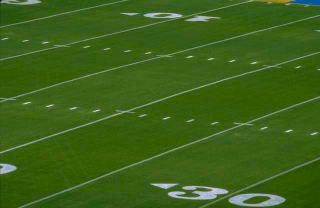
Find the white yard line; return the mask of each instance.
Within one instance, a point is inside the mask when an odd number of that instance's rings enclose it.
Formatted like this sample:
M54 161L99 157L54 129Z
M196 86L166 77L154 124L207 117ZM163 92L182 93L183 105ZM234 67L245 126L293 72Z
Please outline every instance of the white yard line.
M141 29L152 26L162 24L168 22L190 17L197 15L211 12L228 8L233 7L252 2L251 0L249 1L248 1L231 5L219 8L213 9L207 11L196 13L178 18L162 21L155 23L145 25L129 29L103 35L91 38L78 41L67 44L63 44L66 46L70 46L75 44L84 42L97 39L103 38L119 34L136 30ZM0 59L0 61L3 61L20 57L26 56L28 55L42 52L55 49L61 47L52 47L42 50L40 50L27 53L9 57Z
M45 90L62 85L75 81L83 79L97 75L108 72L127 67L147 62L162 58L164 58L161 56L156 56L158 57L148 59L141 61L121 66L113 68L98 72L90 74L77 78L69 80L59 83L43 88L33 91L19 95L12 97L14 99L21 97L39 92ZM206 47L216 44L236 39L258 33L289 25L308 20L315 18L320 17L320 15L316 15L318 16L315 16L296 21L276 26L256 31L237 36L230 38L218 41L213 42L199 46L187 49L169 54L166 56L170 56L182 53L189 51ZM276 67L280 65L278 64L271 67ZM270 66L266 66L266 68L270 68ZM4 102L6 101L0 101L0 103Z
M92 9L106 6L115 4L130 1L128 0L123 0L121 1L113 2L100 5L96 6L90 7L85 8L71 11L57 14L44 17L30 20L16 23L5 25L0 27L1 28L9 27L12 26L17 25L24 24L32 22L38 21L55 17L68 14L74 13L86 10L88 10Z
M251 185L247 187L232 193L221 198L205 205L198 208L206 208L221 201L229 198L239 194L239 193L243 192L260 185L273 180L279 177L292 172L309 165L316 162L320 161L320 157L314 159L290 169L278 174L268 178L256 183Z
M272 66L268 67L266 67L261 69L249 72L244 73L227 78L217 81L204 85L174 94L143 105L121 112L93 121L67 130L45 137L20 145L17 146L0 152L0 155L4 153L8 152L40 142L69 132L95 124L109 119L123 114L126 112L130 111L131 112L157 103L162 102L175 97L189 93L195 91L220 83L230 80L245 76L251 74L266 70L270 68L275 68ZM320 52L317 52L312 54L281 63L276 65L277 66L281 65L295 61L308 57L320 54ZM240 125L238 126L242 126L244 125Z
M31 206L41 202L55 197L74 190L80 188L84 186L100 180L109 176L123 171L128 169L142 164L153 160L159 158L168 154L202 142L217 136L233 130L241 127L246 125L239 125L219 132L209 136L181 146L175 148L157 155L138 162L108 173L106 174L78 185L54 194L48 196L32 202L19 207L17 208L23 208ZM248 122L246 122L246 124L255 122L272 116L279 113L289 110L316 100L320 99L320 96L308 100L300 103L299 103L269 114L263 116L255 119ZM280 174L271 178L267 179L262 182L257 183L253 185L249 186L251 188L267 181L269 181L276 177L280 177L279 176L304 166L307 164L313 163L311 161L309 162L304 164ZM246 188L232 194L237 194L238 192L243 191L250 188L247 188L249 187ZM203 208L212 204L213 203L210 203L200 208ZM313 161L314 162L320 160L320 158L317 159ZM223 198L231 197L230 196L231 194L226 197ZM217 202L216 200L215 203Z
M227 78L217 81L204 85L184 91L152 102L127 110L125 111L133 111L164 101L178 96L192 92L198 90L230 80L241 77L251 74L266 70L275 67L271 66L267 67L253 71L244 73ZM53 137L67 133L75 130L101 122L120 115L124 114L126 112L121 112L119 113L113 114L104 118L75 127L55 134L23 144L0 152L0 155L4 153L12 151L36 143L49 139ZM275 65L276 66L282 65L288 63L295 61L312 56L320 54L320 52L318 52L312 54L294 59Z

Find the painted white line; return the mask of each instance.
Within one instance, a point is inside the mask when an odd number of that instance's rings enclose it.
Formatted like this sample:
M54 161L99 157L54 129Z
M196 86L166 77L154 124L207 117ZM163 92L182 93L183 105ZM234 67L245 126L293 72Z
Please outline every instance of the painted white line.
M146 114L142 114L144 115L140 115L139 118L146 117L148 115Z
M294 131L291 129L288 130L284 132L286 133L290 133Z
M121 113L135 114L137 112L128 111L120 110L116 110L116 112Z
M61 45L53 45L57 48L61 48L62 47L63 48L67 48L71 46Z
M163 120L167 120L171 118L172 117L167 117L163 118Z
M281 68L283 67L277 66L273 66L272 67L277 68ZM270 67L270 65L262 65L265 67Z
M147 52L144 54L148 55L153 53L152 52Z
M23 24L37 21L51 18L63 15L69 14L86 10L102 7L115 4L125 2L130 0L123 0L121 1L120 1L104 4L96 6L80 9L67 12L57 14L48 16L46 17L39 18L26 21L16 23L2 26L0 28L10 27L11 26Z
M214 58L209 58L208 60L210 61L216 59Z
M211 123L211 125L215 125L220 123L218 122L215 122Z
M267 4L272 4L272 2L268 2Z
M289 3L287 4L284 5L290 6L292 4Z
M137 27L125 30L107 34L91 38L78 41L67 44L65 45L70 46L72 46L71 45L88 41L98 39L107 37L115 35L132 31L146 28L152 26L162 24L168 22L174 21L185 18L192 17L196 15L207 13L215 11L222 10L228 8L234 7L253 2L252 0L248 0L250 1L235 4L218 8L209 10L202 12L196 13L178 18L172 19L167 20L154 23ZM33 54L51 50L58 48L59 47L53 47L44 50L40 50L27 53L14 56L0 59L0 61L8 60L11 59L25 56Z
M35 201L31 202L17 208L24 208L55 197L63 194L77 189L92 183L100 180L109 176L114 175L125 170L138 166L142 164L164 156L177 151L202 142L213 138L214 137L221 135L228 132L243 127L240 125L218 132L207 137L202 138L187 144L183 145L162 153L146 159L132 164L116 170L111 172L83 183L69 188L64 190L48 196ZM320 96L316 97L308 100L288 107L272 113L263 116L250 121L245 123L253 123L260 120L271 117L276 114L278 114L297 107L317 100L320 99ZM311 161L314 162L320 160L320 158L316 159L317 160ZM285 173L280 173L277 177L284 174ZM306 162L305 164L300 166L300 167L305 166ZM293 171L293 168L288 171ZM5 152L1 152L0 154L4 153ZM260 183L262 182L258 183L256 184L262 184ZM266 181L271 179L267 179ZM253 186L249 186L250 188ZM208 206L210 205L206 205L206 207ZM311 162L308 163L309 165Z
M264 127L259 130L264 130L270 128L268 127Z
M121 13L121 14L130 16L134 16L140 14L138 13Z
M47 41L45 41L41 43L44 45L50 43Z
M284 175L292 172L302 168L316 162L320 161L320 157L314 159L290 169L268 178L256 183L251 185L247 187L232 193L214 201L202 206L198 208L206 208L221 201L232 197L248 190L255 187L265 183L273 180Z
M236 61L237 60L230 60L229 63L232 63Z
M92 46L85 46L82 48L87 49L85 48L90 48Z
M51 104L46 106L48 108L50 108L54 106L54 104Z
M94 112L92 113L100 112L102 110L98 109L91 112Z
M194 119L192 119L185 122L190 123L196 120Z
M29 42L29 40L24 40L21 42Z
M17 99L11 98L0 98L0 100L8 100L15 101Z
M31 102L27 102L23 103L23 105L27 105L33 103Z
M254 65L258 63L259 62L252 62L251 65Z
M123 51L126 53L131 52L131 50L125 50L127 51Z
M302 66L296 66L298 67L294 67L297 69L302 68Z
M237 125L248 126L253 126L255 124L244 123L235 122L233 123Z
M189 57L185 57L188 59L193 58L193 56L187 56Z
M102 49L105 51L112 49L110 48L104 48L106 49Z
M161 57L156 57L154 58L149 59L142 61L136 62L131 64L125 65L118 67L102 71L87 75L77 78L59 83L43 88L37 90L22 94L12 97L14 99L39 92L52 88L59 86L79 80L87 78L100 74L119 69L135 65L142 63L147 62L158 59ZM189 90L176 94L177 95L183 94L186 93L206 87L217 84L221 82L227 81L233 79L262 71L269 69L271 69L285 64L299 60L310 57L320 54L320 52L316 52L308 55L302 56L298 58L293 59L271 66L266 67L256 70L244 73L227 78L217 81ZM7 101L3 100L0 103L5 102Z
M318 132L315 132L310 135L313 136L314 136L318 134Z
M225 42L232 40L238 39L244 37L255 34L271 30L287 26L313 19L320 17L320 15L315 15L317 16L314 16L302 19L287 23L271 27L255 31L251 32L241 35L229 38L223 40L217 41L199 46L191 48L177 52L168 55L174 55L190 51L206 47L220 43Z
M2 40L8 40L10 38L2 38Z
M168 55L157 55L157 57L162 58L172 58L172 56Z
M73 107L68 110L74 110L78 108L79 107Z

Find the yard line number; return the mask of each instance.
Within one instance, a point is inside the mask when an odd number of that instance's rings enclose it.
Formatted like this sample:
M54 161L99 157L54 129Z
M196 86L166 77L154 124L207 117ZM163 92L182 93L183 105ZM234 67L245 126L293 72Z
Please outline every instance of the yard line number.
M41 1L39 0L2 0L1 3L4 3L18 5L29 5L41 3Z
M191 200L211 200L215 199L220 195L224 195L230 192L224 189L202 186L184 186L181 191L177 191L169 192L167 196L178 199ZM254 194L243 194L234 196L228 200L230 203L238 206L247 207L270 207L282 204L287 200L282 197L276 195L268 194L252 193ZM159 183L161 184L150 184L153 186L163 189L169 189L174 187L179 184L165 184ZM255 198L260 198L264 201L257 203L247 202ZM190 192L194 195L195 196L190 196Z
M144 17L158 19L173 19L182 18L183 16L182 14L172 13L148 13L143 15ZM211 19L221 19L221 17L217 17L203 16L196 16L186 20L184 21L193 22L207 22ZM121 13L121 14L131 16L135 16L140 14L138 13Z
M15 171L17 168L15 166L7 164L1 164L0 162L0 175L9 173Z

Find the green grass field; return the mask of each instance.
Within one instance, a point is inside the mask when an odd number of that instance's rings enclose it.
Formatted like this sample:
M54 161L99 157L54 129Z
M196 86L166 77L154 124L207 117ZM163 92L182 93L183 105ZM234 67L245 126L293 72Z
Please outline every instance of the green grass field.
M1 6L0 101L0 127L1 145L0 156L1 208L215 208L258 207L293 208L319 208L320 160L320 6L314 6L235 0L97 0L90 1L70 0L2 0Z

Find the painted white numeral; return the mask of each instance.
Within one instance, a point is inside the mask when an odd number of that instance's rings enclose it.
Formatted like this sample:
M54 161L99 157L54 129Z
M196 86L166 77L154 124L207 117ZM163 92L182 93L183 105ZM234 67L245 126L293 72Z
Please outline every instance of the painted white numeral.
M208 22L210 18L211 19L221 19L220 17L216 17L202 16L196 16L196 17L189 19L185 20L191 22Z
M0 175L9 173L15 171L17 168L15 166L7 164L0 164Z
M283 198L279 196L268 194L241 194L243 195L238 195L229 199L229 202L236 205L240 206L249 207L269 207L278 205L284 203L286 200ZM259 203L254 204L250 203L246 203L245 201L255 198L256 197L264 197L268 198L266 201Z
M146 17L153 18L168 19L170 19L179 18L183 16L184 15L172 13L151 13L143 15Z
M13 4L18 5L28 5L41 3L41 1L39 0L2 0L1 3Z
M193 197L190 197L182 196L188 194L185 192L176 191L178 192L172 192L168 193L169 196L174 198L192 200L211 200L217 198L217 195L226 194L228 193L228 191L223 189L214 188L201 186L186 186L182 188L184 190L193 191L192 193L198 196ZM195 190L200 190L198 189L206 189L209 191L197 191Z

